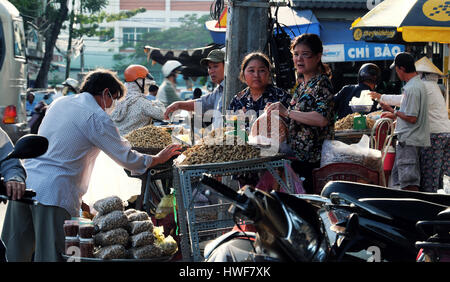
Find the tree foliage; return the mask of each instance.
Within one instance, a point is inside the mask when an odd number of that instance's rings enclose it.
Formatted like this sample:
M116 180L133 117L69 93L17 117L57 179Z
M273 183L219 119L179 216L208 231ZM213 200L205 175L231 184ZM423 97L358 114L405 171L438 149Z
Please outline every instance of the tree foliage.
M102 10L98 10L84 11L84 13L77 15L74 23L79 27L74 29L74 34L73 35L75 38L85 36L90 37L95 36L99 36L111 34L112 29L108 29L100 30L98 25L105 22L110 22L117 21L130 18L136 15L136 14L145 12L146 11L145 7L132 10L128 11L122 11L118 13L114 14L108 13Z
M157 30L153 30L142 35L142 39L133 43L133 41L127 45L122 46L122 48L128 47L132 47L137 51L128 56L115 56L116 64L115 69L120 70L124 70L129 64L133 63L145 65L150 65L147 61L147 56L144 52L144 46L149 45L156 48L178 50L198 48L206 46L212 42L212 39L209 32L205 26L205 22L210 19L208 15L199 16L196 14L189 14L179 19L182 24L178 27L174 27L166 29ZM152 69L159 70L160 66L151 66Z
M39 71L36 78L35 87L40 88L47 87L48 74L53 57L54 47L64 21L68 19L68 13L67 0L54 0L40 1L18 0L11 0L11 2L20 12L25 21L25 28L29 25L33 25L44 39L45 43L45 50Z
M205 27L205 22L209 19L209 15L198 16L197 14L189 14L180 19L181 24L180 27L175 27L162 30L155 30L148 33L144 34L142 40L136 44L137 50L144 50L139 48L140 46L148 45L164 49L189 49L203 47L209 44L212 40L208 30Z

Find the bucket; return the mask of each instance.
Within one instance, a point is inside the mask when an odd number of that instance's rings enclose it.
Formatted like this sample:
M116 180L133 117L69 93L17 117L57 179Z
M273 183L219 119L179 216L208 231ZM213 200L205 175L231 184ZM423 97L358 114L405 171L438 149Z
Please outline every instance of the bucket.
M383 166L384 171L391 171L393 167L395 158L395 152L387 152L386 155Z

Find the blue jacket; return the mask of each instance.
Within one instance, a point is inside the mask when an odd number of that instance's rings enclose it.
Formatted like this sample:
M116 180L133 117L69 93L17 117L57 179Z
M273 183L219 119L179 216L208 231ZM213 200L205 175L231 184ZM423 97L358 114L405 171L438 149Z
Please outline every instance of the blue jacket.
M354 113L349 105L349 103L353 97L360 97L361 91L366 90L371 90L369 86L363 83L358 83L360 84L348 85L344 86L339 92L335 94L333 98L335 111L337 115L338 120L343 118L350 114ZM377 106L379 102L374 102L370 112L376 111Z

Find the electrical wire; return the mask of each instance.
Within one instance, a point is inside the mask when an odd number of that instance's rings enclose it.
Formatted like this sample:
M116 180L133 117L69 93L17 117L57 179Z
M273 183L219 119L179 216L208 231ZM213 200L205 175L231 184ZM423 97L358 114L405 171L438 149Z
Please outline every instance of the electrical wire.
M241 227L238 221L239 218L237 216L233 215L233 220L238 229L244 234L244 237L246 237L250 243L250 244L252 247L255 254L256 256L257 252L255 246L254 248L254 243L251 237L245 233L245 232Z
M220 19L220 17L223 11L225 6L224 4L224 0L214 0L210 7L210 15L212 19L219 21Z

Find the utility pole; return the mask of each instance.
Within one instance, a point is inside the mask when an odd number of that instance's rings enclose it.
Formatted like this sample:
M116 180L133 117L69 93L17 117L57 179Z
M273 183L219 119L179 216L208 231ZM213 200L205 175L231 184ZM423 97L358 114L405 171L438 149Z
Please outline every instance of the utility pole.
M225 77L222 113L225 114L228 106L233 97L243 88L243 84L239 79L240 66L242 61L246 54L255 51L261 51L267 54L266 48L268 37L268 22L269 0L245 0L241 1L235 0L228 0L226 41Z

